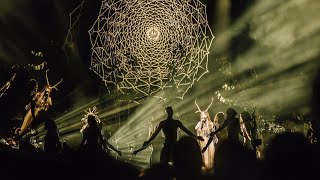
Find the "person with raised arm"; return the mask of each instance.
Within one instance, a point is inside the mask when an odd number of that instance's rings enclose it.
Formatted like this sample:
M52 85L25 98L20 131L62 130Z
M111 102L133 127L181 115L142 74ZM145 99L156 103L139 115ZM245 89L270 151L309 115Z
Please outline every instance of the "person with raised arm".
M181 121L173 119L173 111L172 107L167 107L166 110L167 115L167 119L161 121L155 131L148 140L144 142L142 147L139 149L133 152L134 155L146 148L149 144L158 134L161 130L163 131L165 138L164 146L163 147L161 151L160 159L160 163L168 164L168 162L172 161L172 153L175 145L177 141L177 132L178 128L182 129L185 133L199 140L203 141L203 139L201 136L197 136L190 131L185 127L182 125Z
M240 123L239 119L235 117L237 113L233 108L228 108L226 112L227 116L226 120L224 122L221 127L220 127L216 130L210 133L210 137L208 141L206 146L202 149L202 152L205 152L214 138L214 135L226 128L227 128L227 130L228 140L235 141L239 141L240 129Z

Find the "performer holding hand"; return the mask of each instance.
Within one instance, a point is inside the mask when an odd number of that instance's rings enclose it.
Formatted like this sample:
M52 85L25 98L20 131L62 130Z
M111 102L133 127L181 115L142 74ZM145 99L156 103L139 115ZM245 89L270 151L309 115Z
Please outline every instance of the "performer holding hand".
M143 143L143 146L138 150L134 151L134 155L146 148L149 144L158 134L161 130L162 130L165 136L165 140L164 145L161 151L160 160L161 163L169 164L167 163L172 160L172 155L175 143L177 142L177 132L178 128L182 129L184 132L193 137L199 140L203 141L203 139L201 136L197 136L190 131L186 128L183 125L180 120L174 120L172 116L173 116L173 111L172 107L167 107L166 109L167 115L167 119L160 122L160 123L155 131L149 139Z

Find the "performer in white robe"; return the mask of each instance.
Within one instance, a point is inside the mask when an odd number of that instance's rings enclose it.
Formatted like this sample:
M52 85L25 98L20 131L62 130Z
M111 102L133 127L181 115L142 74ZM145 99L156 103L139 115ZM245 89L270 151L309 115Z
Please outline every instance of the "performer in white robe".
M197 132L197 136L199 136L203 137L204 141L198 141L201 148L202 149L207 143L210 137L210 133L214 131L215 131L215 127L213 123L210 118L210 116L208 112L209 107L211 106L212 102L211 103L208 108L204 111L201 111L195 100L195 103L199 110L196 112L200 112L200 120L195 127L195 129ZM202 153L202 158L204 167L207 169L211 169L213 168L213 164L215 147L214 147L218 140L216 136L215 137L214 139L205 152Z

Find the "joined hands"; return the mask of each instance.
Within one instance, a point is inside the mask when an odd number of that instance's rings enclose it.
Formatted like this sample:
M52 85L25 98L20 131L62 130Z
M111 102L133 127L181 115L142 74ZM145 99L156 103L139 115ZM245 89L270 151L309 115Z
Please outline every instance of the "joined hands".
M204 140L202 136L197 136L197 140L204 141Z

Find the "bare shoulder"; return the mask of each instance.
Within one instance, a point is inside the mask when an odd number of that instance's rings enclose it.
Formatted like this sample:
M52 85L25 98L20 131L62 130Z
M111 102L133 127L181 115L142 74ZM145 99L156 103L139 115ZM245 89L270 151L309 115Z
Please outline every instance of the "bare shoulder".
M166 122L167 121L163 120L159 123L159 126L161 126L165 124Z
M181 125L182 125L182 122L179 120L172 120L176 123L174 124Z

